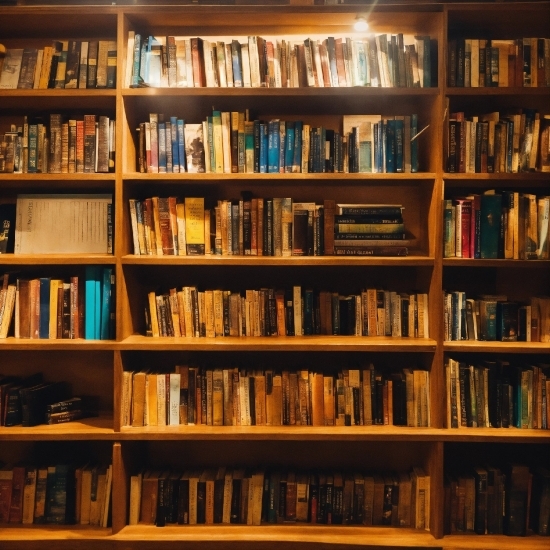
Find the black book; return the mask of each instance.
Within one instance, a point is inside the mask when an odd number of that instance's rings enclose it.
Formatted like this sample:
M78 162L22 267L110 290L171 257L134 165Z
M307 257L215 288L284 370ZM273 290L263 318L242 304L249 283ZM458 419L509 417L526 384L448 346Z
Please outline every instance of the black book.
M313 335L314 331L313 314L314 316L314 293L312 289L305 289L304 294L304 301L303 299L304 307L303 330L303 335Z
M507 477L509 481L506 493L506 534L510 536L526 536L527 513L528 503L529 482L530 474L528 466L515 464L510 465Z
M178 483L177 511L177 524L189 524L189 472L185 472L179 480Z
M286 336L295 336L294 321L294 316L293 303L292 290L285 290L285 318Z
M167 496L165 500L166 508L166 522L174 524L178 522L178 510L180 482L181 472L172 472L167 481Z
M481 467L477 467L474 472L475 480L475 510L474 529L476 533L482 535L487 533L487 493L488 473L486 469Z
M217 524L221 524L223 519L223 505L224 493L225 473L225 469L226 468L222 467L218 469L214 483L214 510L213 521Z
M46 422L47 407L51 404L66 399L70 396L69 385L65 382L52 382L54 383L40 384L32 387L22 388L20 392L22 411L22 426L34 426Z
M256 425L255 397L255 380L254 376L248 376L249 392L249 403L250 413L251 425Z
M23 389L29 387L33 387L43 383L42 377L42 373L37 373L27 378L26 378L19 382L9 386L5 395L6 401L2 403L3 409L2 413L4 421L3 425L8 426L14 426L22 423L22 404L20 392Z
M75 484L74 467L69 464L58 464L52 468L48 468L46 503L45 515L46 523L55 524L73 524L75 521Z
M242 484L242 480L243 472L239 471L234 471L232 482L231 512L230 515L230 523L235 524L241 523L240 510L241 490Z
M53 89L55 86L55 81L57 73L57 68L62 49L63 49L63 43L59 41L54 41L52 45L53 49L51 66L50 71L48 84L48 88Z
M9 253L14 253L15 226L16 207L15 203L6 203L4 204L0 204L0 254Z
M166 497L167 498L168 473L164 472L158 479L158 490L156 520L155 522L157 527L164 527L166 523L167 505Z
M267 335L272 336L277 336L277 313L276 308L275 289L271 288L268 291L268 316L269 322Z
M199 479L197 486L197 524L206 524L206 477L207 471L205 470Z

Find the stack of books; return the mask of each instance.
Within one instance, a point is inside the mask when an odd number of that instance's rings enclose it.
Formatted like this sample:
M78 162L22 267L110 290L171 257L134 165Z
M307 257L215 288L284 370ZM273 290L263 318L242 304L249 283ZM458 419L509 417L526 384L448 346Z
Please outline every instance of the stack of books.
M430 427L430 373L424 370L404 368L401 372L384 373L372 364L362 369L343 369L335 375L305 370L250 370L235 368L203 368L178 365L171 373L139 372L123 371L122 424L129 426L203 425L218 426L295 426L361 426L384 425Z
M491 190L481 194L473 194L444 200L444 257L495 259L548 260L550 256L549 239L549 227L550 197L515 191L497 191Z
M66 40L62 41L54 40L52 45L41 48L31 47L7 49L0 43L0 89L69 89L116 88L117 44L116 40L96 40L86 41Z
M407 256L409 240L407 239L402 214L403 206L396 204L337 204L334 219L334 254L339 255Z
M444 291L445 341L470 340L512 342L550 342L550 297L546 296L533 297L526 303L509 300L507 295L501 294L482 294L475 298L468 298L465 291Z
M343 87L359 86L380 87L429 87L437 85L435 68L437 41L426 35L388 34L371 34L366 38L352 38L343 36L277 37L246 36L220 37L215 41L199 37L146 35L130 30L128 38L125 85L131 87Z
M474 533L478 535L493 535L524 536L534 534L541 536L549 536L550 510L550 470L541 466L533 468L519 463L512 463L502 467L492 464L481 466L477 465L448 475L445 484L445 514L444 518L445 534Z
M147 524L162 527L168 524L192 525L201 524L292 524L299 523L402 527L429 530L430 514L430 475L420 466L401 471L351 472L328 468L321 472L291 469L284 471L273 468L268 470L221 466L217 468L205 469L200 467L188 470L148 468L130 477L130 525Z
M100 527L108 527L110 523L111 507L112 466L103 464L87 464L76 467L68 463L61 463L37 466L19 464L15 465L0 463L0 524L19 524L90 525Z
M447 409L447 425L452 428L471 427L479 427L537 429L549 429L549 422L547 396L550 391L550 365L541 363L536 365L516 364L500 359L496 361L486 360L481 364L475 365L451 358L446 358Z

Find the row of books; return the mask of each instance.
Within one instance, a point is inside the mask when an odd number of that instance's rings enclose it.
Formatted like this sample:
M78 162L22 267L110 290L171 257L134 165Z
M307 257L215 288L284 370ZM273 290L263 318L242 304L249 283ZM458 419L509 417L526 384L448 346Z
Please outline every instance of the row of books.
M150 113L149 120L139 124L137 140L138 145L137 170L142 173L335 173L401 173L418 172L418 137L422 131L418 129L418 118L416 114L391 116L373 115L343 115L342 126L337 129L311 125L301 120L284 120L279 118L268 120L250 120L248 113L216 110L201 123L191 123L172 115L168 120L160 113Z
M332 200L327 200L321 205L310 202L296 202L289 198L256 198L249 192L244 192L240 200L218 200L215 206L205 209L205 198L151 197L143 200L129 199L130 216L135 255L210 255L299 256L325 255L356 251L386 254L395 251L407 252L407 243L401 205L338 205Z
M12 124L10 131L0 136L0 173L105 173L114 171L115 163L115 120L103 115L86 115L76 118L68 118L63 115L51 113L48 118L24 116L22 124Z
M215 369L184 366L176 366L174 373L137 372L125 371L123 377L122 404L122 424L130 426L203 425L220 426L308 425L315 426L395 425L428 427L430 423L429 392L429 371L408 369L384 375L371 364L365 369L344 369L334 376L305 370L275 372L271 370Z
M283 87L346 87L359 86L382 87L430 87L436 85L436 41L428 36L418 36L398 34L373 34L363 39L344 37L269 37L251 36L207 38L178 36L148 36L131 30L128 35L127 65L125 85L129 87Z
M116 88L117 46L116 40L94 40L88 41L66 40L59 41L55 40L52 45L41 48L32 47L24 48L7 48L0 44L0 89L69 89Z
M0 524L55 524L66 525L77 524L108 527L110 523L111 509L112 465L90 464L76 467L69 464L59 463L47 466L2 464L0 471Z
M477 466L463 472L450 474L446 477L444 487L445 509L444 522L445 534L468 533L496 535L523 536L534 534L541 536L549 536L550 510L550 471L545 467L540 466L532 469L523 464L513 463L502 469L493 465Z
M481 194L473 194L444 200L444 257L473 258L491 258L533 260L549 260L549 225L550 197L515 191L496 191L492 190Z
M495 361L485 360L482 364L474 365L448 357L445 362L447 394L447 424L449 428L476 427L539 429L549 429L550 411L548 407L548 397L550 390L550 364L528 365L515 365L503 360Z
M550 38L488 39L482 39L458 38L449 40L448 47L448 86L456 87L550 87Z
M210 337L268 336L340 335L361 336L383 336L429 338L428 296L423 293L404 293L374 289L366 289L355 295L341 295L337 292L315 290L298 286L283 290L268 288L239 292L218 289L201 291L195 286L184 286L180 291L175 288L164 294L149 293L145 313L146 317L147 335L155 337Z
M497 111L481 115L466 116L464 112L451 112L448 125L446 171L452 173L511 173L541 171L550 172L549 140L550 132L550 114L543 115L533 109L522 108L513 113L503 114Z
M21 425L27 427L43 424L59 424L94 414L97 409L96 399L91 398L71 397L71 392L68 382L46 382L41 372L27 377L11 376L0 377L0 426L12 426Z
M253 525L304 522L316 524L359 525L385 525L429 530L430 516L430 477L421 466L414 466L410 471L354 472L331 470L320 472L303 471L291 469L287 471L222 467L218 468L179 470L147 469L131 476L129 524L154 524L160 527L170 524L244 524Z
M4 275L2 288L0 292L0 338L6 338L10 333L16 338L45 339L115 339L115 276L113 267L86 266L84 275L72 276L67 280L45 277L28 279L19 277L15 282L9 283L9 274ZM12 321L14 327L11 333Z
M446 341L463 340L471 340L513 342L519 341L528 342L550 342L550 297L542 296L531 298L527 304L508 300L508 296L503 294L482 294L474 298L468 298L465 291L444 291L444 328Z

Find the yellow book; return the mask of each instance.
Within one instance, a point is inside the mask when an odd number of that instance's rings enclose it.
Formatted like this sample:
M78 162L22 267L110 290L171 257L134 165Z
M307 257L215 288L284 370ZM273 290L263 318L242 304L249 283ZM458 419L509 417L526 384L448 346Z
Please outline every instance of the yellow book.
M188 255L204 255L205 251L205 238L204 215L204 198L195 198L185 197L185 221L186 243L186 250Z
M52 279L50 282L50 305L49 310L50 314L49 325L49 338L52 339L61 338L61 335L57 335L58 302L58 289L63 287L63 280Z

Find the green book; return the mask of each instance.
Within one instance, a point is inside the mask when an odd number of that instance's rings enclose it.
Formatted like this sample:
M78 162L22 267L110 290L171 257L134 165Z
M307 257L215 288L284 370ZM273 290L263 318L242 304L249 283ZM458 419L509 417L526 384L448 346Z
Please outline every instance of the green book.
M502 195L498 194L492 195L481 195L481 219L480 223L481 241L481 259L494 259L498 258L499 243L501 227Z

